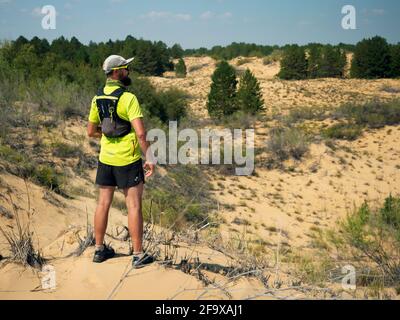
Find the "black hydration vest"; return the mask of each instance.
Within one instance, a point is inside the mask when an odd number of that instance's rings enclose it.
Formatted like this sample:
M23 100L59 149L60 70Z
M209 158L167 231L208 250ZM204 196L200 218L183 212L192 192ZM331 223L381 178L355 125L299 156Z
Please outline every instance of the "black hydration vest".
M104 88L99 90L98 94L96 98L96 103L101 123L102 132L106 137L111 138L116 138L123 137L127 135L132 131L132 127L130 122L122 119L118 116L117 109L118 103L121 97L125 91L125 89L121 87L116 90L109 95L104 94Z

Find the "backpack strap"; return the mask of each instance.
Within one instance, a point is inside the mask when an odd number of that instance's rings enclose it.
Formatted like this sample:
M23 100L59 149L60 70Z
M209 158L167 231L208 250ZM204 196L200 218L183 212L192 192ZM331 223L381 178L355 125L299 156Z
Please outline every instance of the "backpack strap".
M104 87L103 87L99 89L97 95L97 99L108 99L111 97L116 98L119 100L121 96L122 96L125 91L126 93L126 89L122 87L120 87L114 91L110 94L108 95L104 93ZM112 100L114 100L113 98Z

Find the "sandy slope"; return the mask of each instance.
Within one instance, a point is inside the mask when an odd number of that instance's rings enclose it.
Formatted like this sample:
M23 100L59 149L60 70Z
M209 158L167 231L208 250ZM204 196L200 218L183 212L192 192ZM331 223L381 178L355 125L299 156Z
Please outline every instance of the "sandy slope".
M361 138L353 142L339 142L339 148L334 152L323 144L313 144L309 153L301 163L287 163L286 167L294 166L292 171L269 170L261 164L257 166L257 177L232 177L210 172L214 186L213 193L220 205L219 214L225 221L220 230L225 240L239 235L251 239L260 240L266 255L273 253L278 245L304 252L312 250L313 230L331 227L352 208L365 200L382 201L389 193L400 194L400 127L387 127L383 129L366 132ZM52 257L51 264L56 268L57 288L54 292L31 292L40 286L40 273L0 261L0 299L22 298L27 299L107 299L158 299L231 298L241 299L254 296L266 290L258 280L243 278L228 284L230 296L220 290L204 291L205 285L195 277L157 264L142 270L130 272L121 285L117 286L130 261L128 244L110 239L121 255L102 265L91 264L93 249L89 248L82 257L67 257L78 245L76 234L81 234L85 228L87 216L92 220L96 203L93 195L95 191L92 184L95 172L89 172L89 180L80 179L74 180L74 187L86 191L81 196L71 200L64 199L30 183L27 188L22 180L1 172L0 195L0 204L12 212L7 193L11 194L14 202L23 210L28 208L28 193L33 217L33 228L39 245L46 257ZM264 66L261 59L252 58L238 70L251 69L260 80L268 112L284 112L297 106L324 106L333 107L347 101L364 101L374 98L391 99L400 97L400 93L388 93L384 88L400 88L400 80L348 80L326 79L306 81L280 81L273 78L279 70L278 64ZM193 113L200 118L207 118L206 99L211 81L210 77L215 67L215 61L209 57L185 59L189 72L186 79L176 79L172 73L162 78L151 77L151 81L159 88L179 87L191 94L190 106ZM180 258L193 251L199 256L201 261L225 267L229 265L229 258L207 247L194 247L184 243L177 252ZM117 226L126 225L126 218L117 209L112 209L109 232L113 233ZM256 123L256 144L260 147L266 144L268 129L264 123ZM65 128L78 136L84 136L84 123ZM211 279L216 279L218 283L226 283L227 279L219 274L205 271ZM0 234L0 254L7 256L6 242ZM0 216L1 226L11 226L13 221ZM90 151L89 143L84 138L83 149Z
M268 170L262 166L262 159L256 168L258 177L226 177L215 175L215 195L221 203L236 206L227 210L221 205L221 215L228 221L222 228L224 234L228 236L235 231L248 233L252 237L261 238L273 245L279 240L291 245L308 247L310 239L310 228L321 228L334 226L337 220L365 200L381 201L391 193L400 194L400 171L398 167L400 156L400 127L387 127L382 129L366 132L359 140L352 142L339 142L340 148L334 152L323 144L313 144L309 153L301 163L288 163L296 169L292 172L284 172L277 170ZM347 102L361 102L373 99L388 100L400 97L400 80L391 80L322 79L302 81L282 81L274 78L279 71L279 64L263 65L262 59L256 58L246 59L247 63L237 67L239 57L229 62L239 70L250 69L260 81L268 113L284 113L288 110L301 106L335 107ZM206 113L206 99L209 89L210 77L215 69L215 62L209 58L187 58L188 71L194 64L203 68L189 73L187 79L161 78L151 78L152 82L163 88L174 86L181 87L195 97L190 106L195 114L201 115ZM256 145L260 147L265 146L268 138L267 124L256 123ZM249 226L238 225L233 222L238 218L249 221ZM384 88L399 89L389 93ZM280 229L284 231L282 241L279 233Z

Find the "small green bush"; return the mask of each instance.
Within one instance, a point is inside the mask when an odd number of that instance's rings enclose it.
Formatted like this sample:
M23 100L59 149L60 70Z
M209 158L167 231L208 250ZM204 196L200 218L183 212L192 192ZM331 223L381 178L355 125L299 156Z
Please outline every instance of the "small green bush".
M285 120L288 123L295 123L300 122L306 120L316 120L320 121L324 120L329 117L329 113L327 112L326 108L322 107L299 107L289 110L289 114Z
M0 147L0 160L5 161L7 171L20 177L33 180L35 182L40 185L48 188L60 194L64 195L62 187L65 181L65 175L61 172L57 171L54 167L46 164L38 164L33 160L8 146L2 145Z
M158 175L148 182L149 186L145 195L143 205L144 218L149 222L152 218L157 224L160 220L163 226L170 227L175 230L181 230L192 224L198 224L210 218L210 214L216 207L210 193L211 187L207 178L198 166L187 165L187 166L168 167L168 175L162 177ZM152 215L150 217L150 207Z
M79 147L70 145L66 143L61 142L57 142L52 144L52 152L54 156L62 158L72 158L80 156L82 152L80 148Z
M62 193L62 185L64 182L64 176L58 172L52 167L48 165L39 165L38 167L34 169L32 178L38 183L43 186L47 187L52 190L53 190L58 193Z
M389 102L373 101L365 104L359 105L349 104L341 106L337 111L336 114L337 117L343 117L349 120L353 120L356 124L373 128L381 128L387 125L395 125L400 123L400 100L394 100Z
M391 195L385 200L384 206L381 208L380 213L385 224L389 225L395 229L400 230L400 198L396 198Z
M357 139L362 133L362 128L361 126L349 123L340 123L332 126L327 129L323 130L323 134L326 138L333 139L337 139L353 141Z
M168 90L160 93L159 94L159 98L160 102L164 109L166 116L169 121L178 121L187 115L187 108L188 108L187 104L188 94L183 91L176 88L172 88Z
M271 130L270 134L270 138L267 145L267 149L277 160L282 161L292 158L299 160L308 152L309 148L309 140L306 134L302 130L295 128L279 128Z
M366 264L373 263L376 267L375 273L384 276L379 279L384 285L392 285L400 282L400 199L389 195L381 209L374 209L366 202L346 218L340 225L340 241L336 241L336 245L342 248L348 247L352 253L355 261ZM365 268L365 266L358 269Z

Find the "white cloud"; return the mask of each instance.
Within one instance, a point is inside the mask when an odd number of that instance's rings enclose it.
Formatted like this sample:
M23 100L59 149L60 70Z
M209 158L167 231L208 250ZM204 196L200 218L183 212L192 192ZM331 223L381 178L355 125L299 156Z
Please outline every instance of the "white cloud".
M233 17L233 14L230 12L225 12L220 14L216 14L216 13L210 11L206 11L200 15L200 19L205 20L210 20L215 18L218 19L228 19Z
M362 12L365 16L382 16L386 13L384 9L376 8L372 9L363 9Z
M371 12L373 15L383 16L385 14L385 10L383 9L372 9Z
M230 12L226 12L222 14L218 17L224 19L230 18L234 15Z
M209 20L215 17L215 13L214 13L210 11L207 11L205 12L200 15L200 19L205 20Z
M154 21L155 20L163 20L161 19L168 20L191 21L192 17L190 14L178 13L178 14L165 11L151 11L146 14L141 16L142 19L146 19Z
M39 17L42 16L42 11L41 13L42 8L40 7L36 7L31 11L31 15L35 17Z

